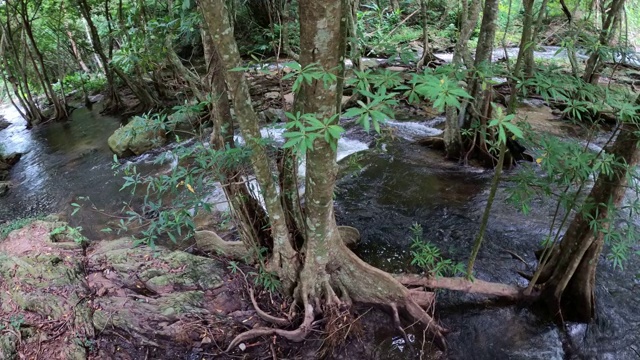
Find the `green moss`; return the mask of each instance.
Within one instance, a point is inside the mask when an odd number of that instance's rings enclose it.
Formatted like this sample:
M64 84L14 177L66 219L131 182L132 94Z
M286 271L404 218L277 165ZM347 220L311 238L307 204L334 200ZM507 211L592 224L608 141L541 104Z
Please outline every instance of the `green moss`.
M176 293L172 293L168 294L162 298L162 302L159 306L161 314L169 317L188 313L191 314L204 314L207 312L202 307L204 297L204 293L201 291L186 291L188 292Z
M18 219L1 224L0 225L0 241L3 240L13 231L21 229L29 225L35 221L44 219L44 216L37 216L35 217L30 217Z

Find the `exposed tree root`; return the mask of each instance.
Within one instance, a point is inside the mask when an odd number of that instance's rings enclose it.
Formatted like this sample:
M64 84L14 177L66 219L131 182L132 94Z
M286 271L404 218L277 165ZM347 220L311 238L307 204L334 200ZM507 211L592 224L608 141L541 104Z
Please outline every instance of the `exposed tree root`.
M476 293L495 296L505 299L514 300L520 300L525 298L521 289L517 287L499 283L486 282L478 279L471 281L464 278L435 278L408 274L404 275L398 275L394 277L405 286L420 286L430 288L439 288L466 292L471 293Z
M196 243L199 249L203 251L214 252L226 256L230 258L239 260L246 259L250 254L249 250L243 242L237 241L226 241L224 240L214 232L205 230L200 231L195 231L195 237Z
M410 342L408 337L402 325L400 318L398 309L395 303L391 303L391 308L393 316L394 323L396 327L401 333L407 344L411 343Z
M313 326L314 314L314 309L312 305L306 303L305 308L304 322L296 330L287 330L272 328L256 328L240 334L234 338L225 351L229 352L242 343L260 336L268 336L277 335L294 342L300 342L304 340Z
M342 338L347 334L334 334L338 329L347 330L351 327L344 324L352 317L344 315L349 313L353 302L372 305L391 310L391 315L396 328L406 337L402 324L402 319L422 324L437 346L442 350L446 350L444 334L448 331L441 326L424 310L433 307L434 295L426 292L407 288L389 274L365 263L349 250L343 242L337 246L333 245L329 263L317 269L314 262L307 259L305 267L299 274L299 280L293 296L298 303L303 305L305 310L303 323L295 331L276 328L256 328L239 335L228 346L227 351L231 351L240 344L256 337L277 335L294 342L303 341L314 326L323 323L327 334L332 334L335 339ZM285 327L291 323L286 320L274 317L260 310L250 289L251 299L259 316L266 321L280 327ZM325 321L313 321L317 315L322 315Z
M257 315L263 320L272 324L280 326L287 326L291 324L291 323L288 319L276 317L268 314L262 310L260 308L256 301L253 289L249 287L248 291L249 291L250 298L255 310Z
M404 286L391 275L364 262L343 245L336 246L331 258L332 260L329 266L332 284L336 287L348 289L350 298L355 302L374 305L384 308L391 308L394 318L396 311L412 321L416 321L423 325L432 336L435 344L444 351L447 347L444 337L447 330L439 325L420 305L430 305L426 295L422 296Z

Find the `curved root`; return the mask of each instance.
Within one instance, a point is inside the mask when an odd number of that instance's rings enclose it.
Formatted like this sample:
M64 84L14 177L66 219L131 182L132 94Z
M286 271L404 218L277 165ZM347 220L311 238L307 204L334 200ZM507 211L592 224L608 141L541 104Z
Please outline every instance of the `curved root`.
M252 288L248 288L249 292L250 298L255 310L257 315L263 320L272 324L280 326L287 326L291 323L288 319L276 317L269 314L263 311L259 306L255 298L254 292Z
M233 259L243 260L249 257L250 253L245 244L238 241L226 241L224 240L214 232L206 230L195 231L195 238L198 248L203 251L218 253Z
M294 342L301 342L306 338L313 326L314 314L314 310L313 306L307 303L305 306L305 315L303 323L295 330L287 330L271 328L256 328L240 334L234 338L225 351L225 352L229 352L234 349L237 345L260 336L268 336L277 335Z

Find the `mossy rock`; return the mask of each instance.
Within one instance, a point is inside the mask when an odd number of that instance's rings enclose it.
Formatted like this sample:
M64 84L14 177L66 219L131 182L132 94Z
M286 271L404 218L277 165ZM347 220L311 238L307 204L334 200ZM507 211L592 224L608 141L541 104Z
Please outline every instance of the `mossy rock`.
M118 156L125 156L133 154L139 155L147 151L161 146L165 144L167 139L165 131L157 124L156 120L152 118L136 116L126 125L116 130L108 139L108 144L111 150Z
M180 111L172 114L167 117L167 123L169 127L172 131L182 131L189 132L194 130L200 124L201 114L191 111Z
M132 248L133 240L126 238L100 243L92 250L90 255L91 261L108 263L112 268L123 275L135 274L143 281L156 290L167 287L178 289L198 289L207 290L214 289L223 284L222 277L225 272L224 264L217 260L195 255L180 251L173 251L163 248L152 249L146 245Z

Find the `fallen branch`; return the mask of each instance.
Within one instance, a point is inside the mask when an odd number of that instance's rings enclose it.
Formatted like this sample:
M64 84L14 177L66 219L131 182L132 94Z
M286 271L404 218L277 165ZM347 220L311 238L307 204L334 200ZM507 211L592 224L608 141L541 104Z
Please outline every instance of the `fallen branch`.
M400 283L406 286L420 286L430 288L437 288L444 289L497 296L504 299L517 300L525 298L522 292L522 289L517 287L500 283L495 283L478 280L471 281L464 278L440 278L426 277L418 275L404 274L394 276Z

